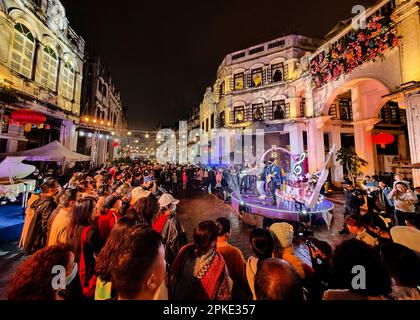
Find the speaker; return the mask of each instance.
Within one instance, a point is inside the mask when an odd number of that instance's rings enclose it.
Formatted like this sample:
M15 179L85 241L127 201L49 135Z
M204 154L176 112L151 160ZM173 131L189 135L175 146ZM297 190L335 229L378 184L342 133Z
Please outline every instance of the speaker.
M262 228L264 227L264 218L265 217L254 214L244 212L243 215L242 223L246 225Z

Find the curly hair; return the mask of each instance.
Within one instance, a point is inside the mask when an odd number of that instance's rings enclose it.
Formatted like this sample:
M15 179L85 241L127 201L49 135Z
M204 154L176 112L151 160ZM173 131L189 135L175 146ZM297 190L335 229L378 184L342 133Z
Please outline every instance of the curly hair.
M52 272L53 267L58 265L67 266L69 262L71 250L65 246L60 245L58 246L52 246L44 248L38 251L19 266L9 282L7 292L9 300L55 300L56 294L52 286L52 280L54 276Z

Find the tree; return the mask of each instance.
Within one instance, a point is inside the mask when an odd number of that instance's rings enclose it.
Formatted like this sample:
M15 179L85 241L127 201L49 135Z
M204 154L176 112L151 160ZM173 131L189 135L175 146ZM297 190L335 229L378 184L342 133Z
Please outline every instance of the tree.
M351 150L345 148L341 148L337 153L336 161L339 161L340 165L346 168L348 174L350 179L356 184L356 179L363 174L362 168L366 166L368 163L367 161L359 157Z

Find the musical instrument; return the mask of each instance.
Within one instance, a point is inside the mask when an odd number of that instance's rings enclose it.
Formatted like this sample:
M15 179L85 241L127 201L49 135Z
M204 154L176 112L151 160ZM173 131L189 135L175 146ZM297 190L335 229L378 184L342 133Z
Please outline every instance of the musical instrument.
M332 159L336 148L335 143L330 150L329 154L327 155L326 160L322 169L319 174L319 177L316 185L309 199L305 200L305 204L307 208L311 209L315 208L319 198L320 194L320 192L324 184L328 177L329 173L329 168L331 165Z
M267 184L270 183L273 178L277 176L277 174L275 171L274 173L268 174L266 177L266 182Z
M21 193L27 193L35 190L36 181L32 179L22 179L32 174L36 170L35 166L25 164L21 163L26 157L6 157L0 164L0 196L4 196L10 198L17 197Z

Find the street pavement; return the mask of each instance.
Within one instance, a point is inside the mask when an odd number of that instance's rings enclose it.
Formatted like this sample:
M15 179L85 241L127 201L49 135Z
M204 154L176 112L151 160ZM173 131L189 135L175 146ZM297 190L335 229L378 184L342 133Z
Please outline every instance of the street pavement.
M180 196L181 201L177 210L179 219L187 234L188 240L191 242L194 228L199 222L206 220L215 220L220 217L226 217L231 221L232 227L231 244L238 247L243 253L246 259L252 255L252 252L249 243L249 238L252 228L243 224L238 214L230 206L214 196L204 191L200 191L189 197L184 196ZM8 281L20 263L27 257L17 246L18 241L12 242L0 245L0 300L6 299L6 289ZM333 213L333 218L332 225L330 229L324 226L315 230L315 237L321 240L326 240L335 245L336 245L346 238L337 233L342 228L343 222L343 215L344 209L341 204L336 204ZM310 264L308 249L303 241L297 238L294 242L296 252L300 259L306 263Z

